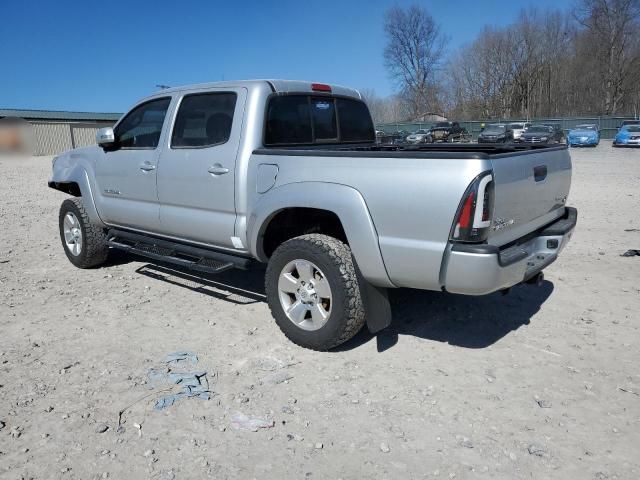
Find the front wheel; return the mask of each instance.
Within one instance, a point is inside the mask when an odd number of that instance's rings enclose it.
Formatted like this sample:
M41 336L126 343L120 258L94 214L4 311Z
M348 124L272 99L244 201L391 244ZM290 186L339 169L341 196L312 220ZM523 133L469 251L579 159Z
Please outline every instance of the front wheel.
M365 322L364 305L355 263L348 245L332 237L319 234L310 234L297 237L287 241L278 247L271 257L266 271L265 286L268 304L277 324L285 335L293 342L303 347L321 351L328 350L345 342L351 338L361 329Z
M61 206L59 214L59 224L60 236L66 256L72 264L79 268L91 268L102 264L106 261L108 254L108 247L104 231L98 226L92 224L85 209L81 198L66 199Z

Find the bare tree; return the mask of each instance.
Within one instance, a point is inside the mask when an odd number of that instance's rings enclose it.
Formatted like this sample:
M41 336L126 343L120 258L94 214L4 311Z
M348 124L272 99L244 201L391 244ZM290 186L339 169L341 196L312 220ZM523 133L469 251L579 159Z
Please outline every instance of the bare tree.
M640 0L582 0L576 9L576 20L585 27L590 46L593 50L599 65L597 70L603 87L603 107L604 113L609 114L617 112L625 94L628 93L625 88L632 73L637 73L640 60L638 53L638 38L640 34L639 22L640 18Z
M387 38L387 44L384 53L385 64L400 90L400 93L409 106L411 119L415 120L427 113L439 110L437 97L438 89L436 76L441 66L446 40L439 26L425 8L415 5L406 9L396 6L391 8L386 12L385 25L385 31Z

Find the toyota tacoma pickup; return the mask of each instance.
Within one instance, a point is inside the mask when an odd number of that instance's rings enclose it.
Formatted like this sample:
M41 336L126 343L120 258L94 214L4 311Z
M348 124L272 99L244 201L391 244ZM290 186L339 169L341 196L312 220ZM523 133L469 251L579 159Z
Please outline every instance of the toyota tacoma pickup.
M291 341L308 348L325 351L350 339L366 324L373 333L386 327L392 321L387 289L404 287L479 296L506 289L520 283L541 281L543 269L554 261L570 239L576 223L577 211L566 206L571 180L571 161L566 145L470 145L431 144L413 147L377 146L372 118L358 91L334 85L282 80L258 80L204 84L166 89L140 101L111 128L102 128L97 135L97 146L75 149L55 157L49 186L72 196L62 202L59 214L60 239L69 261L81 269L104 264L110 249L121 249L152 260L206 273L266 264L265 288L268 305L279 327Z

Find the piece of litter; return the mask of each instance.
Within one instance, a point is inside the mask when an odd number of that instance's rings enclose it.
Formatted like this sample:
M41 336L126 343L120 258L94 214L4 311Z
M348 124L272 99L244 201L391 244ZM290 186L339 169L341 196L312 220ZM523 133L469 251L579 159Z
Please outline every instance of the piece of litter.
M172 405L181 398L191 397L195 397L206 400L210 399L211 395L207 378L207 372L203 371L190 372L172 371L172 367L181 366L184 362L188 362L192 365L198 364L198 358L195 353L188 351L178 351L167 355L164 360L170 367L152 368L147 373L148 382L152 389L160 386L165 387L169 384L177 385L181 387L179 391L163 396L157 399L154 406L154 410L161 410Z
M624 253L620 255L623 257L629 257L636 256L640 256L640 250L636 249L631 249L629 250L628 250Z
M198 357L194 352L188 351L177 351L166 355L164 362L174 366L180 364L180 362L188 362L195 366L198 362Z
M640 396L640 393L636 392L631 389L623 387L618 387L619 390L625 392L625 393L629 393L638 396Z
M266 420L258 418L251 418L244 414L238 412L233 414L231 418L231 424L235 429L240 430L247 430L255 432L262 428L270 428L274 427L275 423L273 420Z

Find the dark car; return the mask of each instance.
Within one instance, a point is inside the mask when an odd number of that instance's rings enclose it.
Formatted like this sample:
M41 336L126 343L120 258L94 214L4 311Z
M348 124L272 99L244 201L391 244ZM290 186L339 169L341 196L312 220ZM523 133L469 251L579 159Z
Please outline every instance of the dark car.
M519 140L522 143L551 144L564 142L565 136L563 131L559 125L537 124L528 128L521 136Z
M466 129L460 126L458 122L446 121L438 122L430 129L431 138L433 142L452 142L456 140L460 141L467 133Z
M514 139L514 133L509 124L488 124L478 136L478 143L511 143Z

